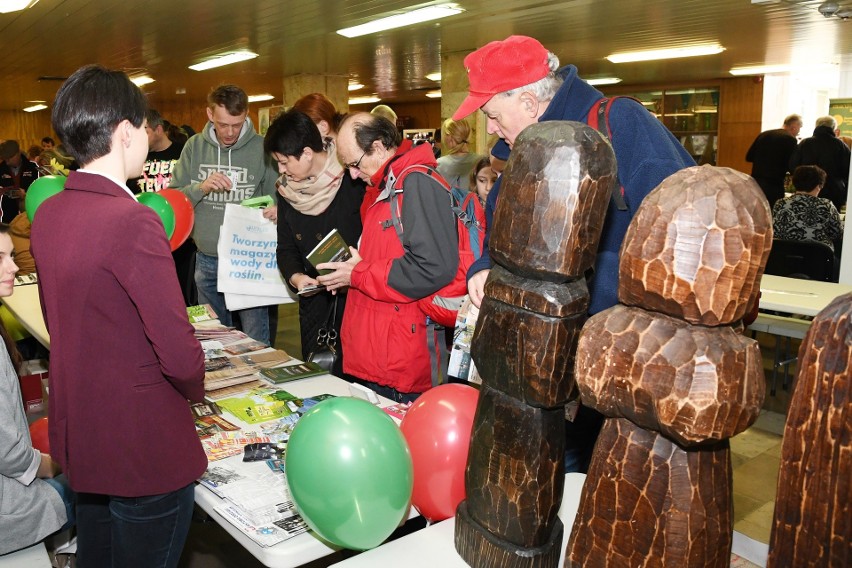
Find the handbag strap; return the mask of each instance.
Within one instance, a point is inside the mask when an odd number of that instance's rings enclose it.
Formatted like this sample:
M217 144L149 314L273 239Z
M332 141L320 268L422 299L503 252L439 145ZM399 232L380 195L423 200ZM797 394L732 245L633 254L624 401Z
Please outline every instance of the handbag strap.
M326 320L323 326L319 329L317 341L320 346L324 344L332 348L336 347L336 341L338 334L334 326L336 319L338 300L338 296L335 295Z

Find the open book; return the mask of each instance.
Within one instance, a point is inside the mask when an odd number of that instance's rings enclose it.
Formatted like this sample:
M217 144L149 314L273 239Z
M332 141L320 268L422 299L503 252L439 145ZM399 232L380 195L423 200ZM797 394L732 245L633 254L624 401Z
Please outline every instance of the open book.
M320 264L328 262L343 262L351 258L351 254L348 246L341 235L336 229L332 229L317 245L307 256L307 260L315 267ZM320 275L329 274L332 270L319 270Z

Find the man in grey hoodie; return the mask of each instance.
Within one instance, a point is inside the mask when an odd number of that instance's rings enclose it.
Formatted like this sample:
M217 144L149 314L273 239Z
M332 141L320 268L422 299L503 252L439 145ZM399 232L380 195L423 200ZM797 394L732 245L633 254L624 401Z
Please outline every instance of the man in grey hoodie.
M275 196L277 172L269 157L263 150L263 138L256 133L248 116L248 98L243 90L233 85L220 85L209 94L207 112L209 122L202 131L188 140L173 173L171 185L186 194L195 207L195 220L192 236L197 246L195 277L200 303L207 303L211 305L223 324L229 325L233 323L232 313L226 309L224 297L217 289L218 260L217 245L227 203L239 203L245 199L264 195ZM265 306L237 311L243 332L256 339L271 345L269 309ZM271 207L264 210L264 217L277 222L277 208Z

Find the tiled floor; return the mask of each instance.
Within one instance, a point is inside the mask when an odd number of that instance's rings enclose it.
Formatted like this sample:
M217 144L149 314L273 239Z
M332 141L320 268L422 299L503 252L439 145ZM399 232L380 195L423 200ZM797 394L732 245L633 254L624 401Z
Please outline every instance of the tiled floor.
M786 414L792 391L792 383L786 390L783 386L780 372L775 395L771 395L769 389L772 373L772 356L775 346L773 337L761 333L756 335L763 354L767 385L767 391L763 409L756 423L750 428L731 440L733 473L734 529L759 542L768 543L770 535ZM791 353L797 353L801 342L794 340L790 346ZM790 368L790 378L795 377L796 365L792 364Z
M768 390L764 409L757 421L751 428L731 440L732 459L734 482L733 489L735 530L759 542L768 543L772 518L786 408L789 402L789 392L782 389L779 381L776 396L770 396ZM263 566L234 540L215 522L199 518L193 522L189 538L179 565L182 568L259 568ZM298 357L301 351L298 331L298 315L296 306L291 304L280 307L276 346ZM764 356L767 380L771 378L773 337L757 334ZM321 568L340 561L350 553L342 552L306 565L310 568ZM755 566L744 559L734 556L731 567L746 568ZM798 351L798 341L791 347ZM790 372L795 373L794 364Z
M771 527L775 496L783 428L783 415L764 410L757 422L749 429L731 440L731 447L733 466L734 529L759 542L768 543Z

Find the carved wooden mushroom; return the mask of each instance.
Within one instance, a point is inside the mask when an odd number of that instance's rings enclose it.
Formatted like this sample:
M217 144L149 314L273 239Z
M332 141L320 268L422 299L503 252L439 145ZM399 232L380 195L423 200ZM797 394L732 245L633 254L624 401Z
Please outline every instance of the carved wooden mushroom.
M574 349L589 306L584 274L593 264L615 175L615 159L611 148L598 132L580 123L554 121L531 125L516 140L504 177L490 242L491 255L496 264L488 280L471 351L483 381L474 425L466 475L467 499L459 505L456 516L455 547L468 564L475 567L552 567L558 565L563 529L557 515L563 492L564 406L573 389Z
M740 336L731 326L741 318L758 285L771 246L772 232L769 205L756 183L749 177L729 169L707 166L688 168L670 176L646 198L631 223L621 249L619 292L621 304L591 317L582 330L577 351L575 373L583 402L607 416L596 446L568 547L565 566L615 566L726 567L730 564L731 527L731 471L728 438L746 429L757 417L765 394L762 361L756 341Z
M852 566L852 371L852 293L837 298L816 316L799 349L798 376L790 405L784 436L767 568L798 567L825 567Z

